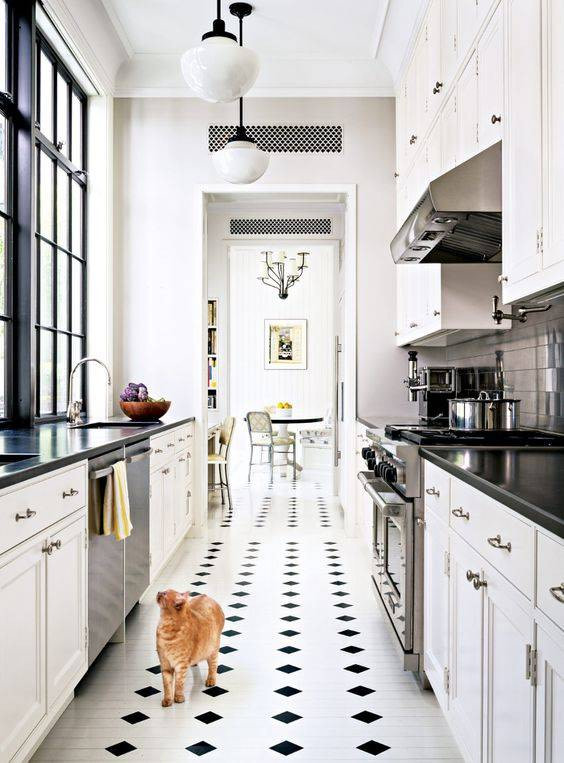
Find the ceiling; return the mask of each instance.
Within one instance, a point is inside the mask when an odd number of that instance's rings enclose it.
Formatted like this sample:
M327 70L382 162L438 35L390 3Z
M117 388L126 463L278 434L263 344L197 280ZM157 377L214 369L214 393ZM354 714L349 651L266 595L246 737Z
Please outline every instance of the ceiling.
M254 0L254 13L245 23L245 44L257 51L261 59L261 74L250 96L289 95L391 95L415 26L427 0L272 0ZM118 95L191 94L181 78L178 60L180 54L200 41L202 34L210 29L215 13L216 0L101 0L128 56L119 73L116 89ZM230 31L236 32L238 22L228 11L229 3L223 0L223 15Z

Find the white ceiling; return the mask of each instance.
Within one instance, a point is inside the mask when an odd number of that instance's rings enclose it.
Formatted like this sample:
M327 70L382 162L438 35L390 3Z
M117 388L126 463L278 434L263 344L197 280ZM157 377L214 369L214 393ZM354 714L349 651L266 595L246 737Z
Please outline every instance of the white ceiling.
M254 13L245 22L245 44L257 51L261 59L261 75L250 95L390 95L412 36L414 26L427 0L254 0ZM118 95L190 94L180 75L178 57L184 50L197 44L215 16L215 0L101 0L129 57L119 74L116 89ZM237 32L238 21L228 12L229 2L223 0L222 9L229 31Z

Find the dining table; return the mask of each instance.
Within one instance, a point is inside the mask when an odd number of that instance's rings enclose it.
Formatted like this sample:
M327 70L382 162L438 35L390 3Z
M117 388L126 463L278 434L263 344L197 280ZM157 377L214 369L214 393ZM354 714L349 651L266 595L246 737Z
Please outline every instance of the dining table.
M289 431L288 427L293 424L318 423L324 420L324 416L314 415L309 415L294 411L290 408L290 413L278 413L275 411L270 413L272 423L277 425L278 429L278 436L286 439L289 435ZM304 469L296 460L296 469L299 473ZM282 476L286 476L285 472L281 471ZM280 409L284 411L289 409ZM285 452L283 450L278 452Z

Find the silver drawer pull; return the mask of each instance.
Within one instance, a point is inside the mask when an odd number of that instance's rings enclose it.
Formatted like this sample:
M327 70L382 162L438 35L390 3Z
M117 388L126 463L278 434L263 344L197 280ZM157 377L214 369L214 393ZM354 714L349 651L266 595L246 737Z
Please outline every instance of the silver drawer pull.
M178 440L180 442L184 442L186 438L182 437L179 437Z
M160 454L163 453L163 450L158 448L154 450L155 455L156 454Z
M71 488L69 492L63 491L62 495L63 499L64 499L68 497L73 497L77 495L78 495L79 491L74 489L75 488Z
M472 570L467 570L466 575L467 581L471 583L475 580L479 580L480 575L477 573L472 572Z
M435 488L436 487L426 488L426 493L429 495L435 496L438 498L440 495L440 491Z
M175 447L175 443L173 442L167 444L167 448L170 448Z
M549 590L552 596L559 602L564 603L564 583L562 583L558 586L550 587Z
M505 543L507 544L502 544L501 540L501 536L499 534L495 536L487 539L488 543L493 547L499 549L506 550L510 553L512 547L510 542Z
M52 556L53 550L57 550L61 548L62 544L61 540L59 538L58 540L45 545L41 549L43 553L45 553Z
M471 519L470 518L469 512L464 512L462 508L458 508L451 511L452 515L458 518L462 518L467 520Z
M185 462L186 460L186 458L182 457L181 457L177 460L180 462Z
M474 589L478 590L482 587L486 587L488 583L484 580L480 580L479 578L474 578L473 583Z
M62 541L59 539L49 544L55 549L60 549L62 545Z
M18 521L34 517L34 515L35 517L37 512L28 508L25 513L26 514L22 514L16 513L15 517L15 521L18 522Z
M170 473L170 469L168 468L166 468L162 470L162 474L165 475L169 474Z

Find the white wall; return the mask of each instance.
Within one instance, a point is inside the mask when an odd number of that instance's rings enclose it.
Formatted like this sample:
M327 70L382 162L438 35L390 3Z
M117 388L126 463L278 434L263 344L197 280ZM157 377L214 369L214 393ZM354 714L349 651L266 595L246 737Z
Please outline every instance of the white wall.
M156 394L172 397L175 412L196 413L201 402L196 397L194 381L200 361L192 356L192 332L202 300L201 284L193 281L191 261L200 254L192 249L194 185L218 181L207 148L207 124L228 124L236 120L236 104L214 105L191 99L117 99L115 105L116 203L115 278L116 328L114 365L118 385L142 376ZM358 187L358 413L397 415L410 411L401 381L405 374L405 352L395 347L395 273L388 245L395 231L394 142L394 99L251 99L246 107L248 123L344 124L344 150L342 154L274 154L262 183L356 183Z
M229 364L231 413L241 419L249 410L261 410L264 406L289 401L297 412L324 416L330 404L332 391L333 291L334 250L329 246L318 245L309 247L308 270L291 289L287 300L281 300L276 291L256 280L261 247L247 248L231 247L229 264L230 278L230 347ZM264 319L285 319L307 319L307 369L265 370L264 333ZM286 245L287 256L293 256L301 247Z

